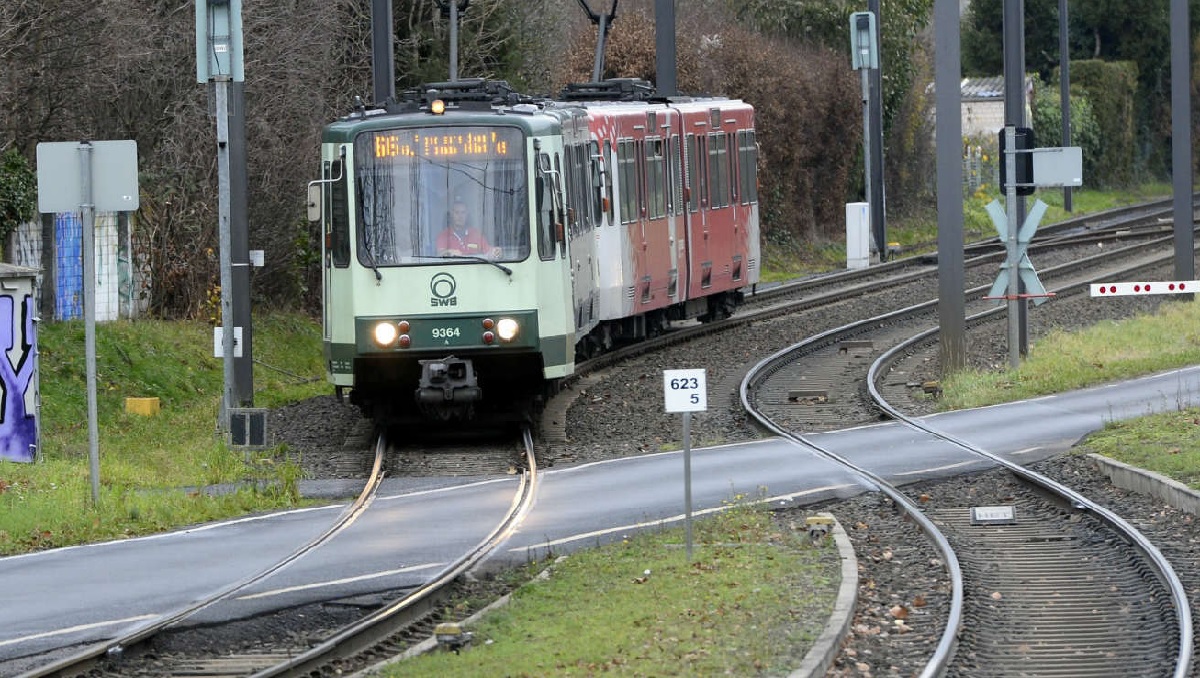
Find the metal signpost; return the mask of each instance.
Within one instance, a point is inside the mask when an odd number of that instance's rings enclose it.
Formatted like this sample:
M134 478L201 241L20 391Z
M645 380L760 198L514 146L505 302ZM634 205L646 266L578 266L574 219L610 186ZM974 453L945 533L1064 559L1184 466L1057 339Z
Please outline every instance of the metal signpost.
M241 0L195 0L197 79L200 84L212 82L214 86L217 126L220 272L222 327L234 327L231 216L229 102L230 82L244 82L241 12ZM221 333L224 381L218 425L221 431L229 431L229 412L234 406L235 330Z
M874 12L856 12L850 15L850 32L852 52L852 68L861 72L863 117L864 199L871 207L872 223L877 212L875 208L878 201L873 199L872 165L871 86L871 73L879 70L879 58L877 41L876 18ZM885 258L885 243L881 240L885 236L877 231L879 224L871 223L872 239L882 262Z
M663 370L665 408L667 412L683 412L683 437L685 501L685 528L686 550L688 561L692 560L693 543L692 530L691 461L691 443L690 438L691 412L707 410L706 385L706 373L704 369Z
M94 215L97 210L107 212L125 212L137 210L139 203L136 142L131 140L114 141L38 143L37 150L38 207L41 213L80 212L82 224L83 252L83 277L89 452L92 497L93 505L99 502L98 423L97 418L95 322L95 248Z
M1020 367L1020 326L1019 305L1025 299L1033 299L1036 306L1042 304L1050 296L1040 282L1027 254L1027 247L1047 209L1046 204L1038 200L1019 228L1017 196L1031 193L1035 187L1081 186L1082 182L1082 153L1080 147L1053 148L1022 148L1020 137L1032 138L1032 131L1009 125L1000 132L1002 159L1001 191L1006 195L1007 209L1001 207L998 200L993 200L986 208L1007 250L1006 259L990 292L985 298L1008 302L1008 333L1010 368Z

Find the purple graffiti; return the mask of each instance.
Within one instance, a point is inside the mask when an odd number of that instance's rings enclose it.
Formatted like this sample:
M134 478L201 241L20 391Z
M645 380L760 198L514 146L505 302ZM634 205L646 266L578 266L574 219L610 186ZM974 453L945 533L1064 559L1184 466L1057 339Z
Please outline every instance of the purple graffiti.
M26 396L34 376L36 348L36 336L32 296L24 295L21 306L22 310L21 325L23 329L19 356L14 367L11 352L14 348L15 302L13 296L0 296L0 348L4 359L0 359L0 386L3 390L3 397L0 401L0 458L24 462L33 462L37 443L35 417L26 409Z

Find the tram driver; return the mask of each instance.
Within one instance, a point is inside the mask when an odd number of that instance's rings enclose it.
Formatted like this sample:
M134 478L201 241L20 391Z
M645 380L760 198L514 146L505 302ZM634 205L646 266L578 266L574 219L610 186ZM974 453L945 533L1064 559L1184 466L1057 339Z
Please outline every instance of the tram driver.
M446 228L438 234L435 245L439 256L479 256L497 260L502 254L501 247L493 247L479 229L469 226L468 207L462 199L455 199L450 209L450 220Z

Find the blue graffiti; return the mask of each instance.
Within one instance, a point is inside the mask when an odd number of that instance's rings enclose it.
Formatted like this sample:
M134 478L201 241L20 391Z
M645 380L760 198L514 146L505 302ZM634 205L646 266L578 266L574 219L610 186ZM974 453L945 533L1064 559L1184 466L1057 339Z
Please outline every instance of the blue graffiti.
M55 250L58 254L56 265L55 297L56 303L55 320L83 319L83 259L82 254L83 230L81 216L76 213L58 213L55 222Z
M30 295L25 295L22 304L21 326L23 330L19 358L14 366L10 352L14 349L15 301L12 296L0 296L0 351L4 351L0 363L0 386L3 390L3 397L0 401L0 459L28 462L33 461L37 442L36 422L33 414L26 410L26 397L34 376L36 345L33 300Z

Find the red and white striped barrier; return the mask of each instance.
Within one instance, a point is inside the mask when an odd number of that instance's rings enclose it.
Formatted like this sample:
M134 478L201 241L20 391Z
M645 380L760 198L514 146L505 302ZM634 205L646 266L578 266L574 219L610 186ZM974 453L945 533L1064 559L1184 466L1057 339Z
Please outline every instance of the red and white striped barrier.
M1130 282L1090 284L1090 296L1095 297L1124 296L1154 294L1189 294L1200 292L1200 280L1186 281Z

